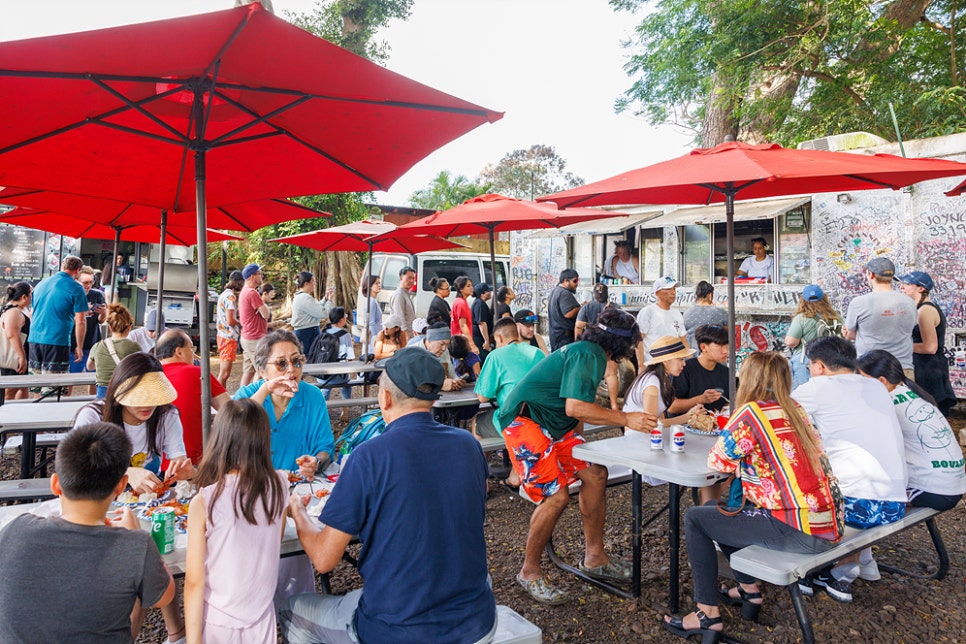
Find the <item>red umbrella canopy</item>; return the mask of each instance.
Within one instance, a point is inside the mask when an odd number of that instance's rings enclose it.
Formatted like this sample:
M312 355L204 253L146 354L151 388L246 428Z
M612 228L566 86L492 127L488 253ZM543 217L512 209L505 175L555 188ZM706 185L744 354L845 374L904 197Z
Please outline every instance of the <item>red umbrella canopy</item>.
M0 222L72 237L111 240L115 239L115 228L107 225L95 223L85 219L57 213L18 207L0 216ZM120 240L156 244L161 242L160 225L135 225L120 228ZM197 243L196 227L167 226L165 243L182 246L189 246ZM240 240L240 237L209 229L206 236L208 242Z
M393 238L376 236L397 230L397 225L387 222L365 220L344 225L271 240L272 242L285 243L310 248L324 252L335 251L406 253L413 254L435 250L465 247L462 245L437 236L411 234Z
M870 155L810 150L787 149L775 144L750 145L738 142L728 142L709 149L696 149L685 155L576 188L541 197L537 201L553 201L560 207L618 204L699 204L724 202L728 191L742 200L786 195L888 188L897 189L921 181L966 174L966 164L938 159L911 159L885 154Z
M175 212L191 209L196 200L192 177L205 177L204 167L194 167L198 152L207 157L207 201L213 204L240 203L269 197L386 189L407 170L437 148L484 123L498 120L503 114L474 105L394 73L319 38L252 4L215 13L86 32L0 43L0 185L31 186L149 205Z
M614 217L623 214L598 209L580 208L561 211L554 205L516 199L497 194L486 194L467 200L462 204L399 227L396 231L387 234L388 238L416 234L435 234L447 237L544 228L557 228L589 219Z
M105 224L110 226L157 225L160 221L160 209L152 206L146 206L109 199L51 191L8 187L0 189L0 203L50 211ZM288 221L319 217L330 217L329 213L314 210L284 199L264 199L248 202L207 208L207 225L214 228L250 232L266 226ZM169 225L176 227L196 227L196 213L191 210L167 214Z

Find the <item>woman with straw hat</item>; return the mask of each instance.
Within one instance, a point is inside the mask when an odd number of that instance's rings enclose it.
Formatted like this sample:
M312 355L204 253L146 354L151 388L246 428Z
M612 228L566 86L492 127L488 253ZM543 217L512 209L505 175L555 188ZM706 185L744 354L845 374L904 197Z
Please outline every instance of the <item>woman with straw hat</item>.
M106 398L80 408L74 421L74 427L101 421L110 422L123 427L133 445L131 464L127 471L130 487L138 494L154 492L162 485L161 477L170 480L191 479L195 472L184 447L180 417L172 404L178 393L164 374L161 363L153 356L139 352L127 356L117 365L107 387ZM165 458L170 463L166 471L161 469Z
M680 337L664 336L659 338L651 345L650 352L651 359L646 362L646 366L631 385L625 396L623 412L642 412L657 415L663 424L668 425L686 424L691 413L700 413L705 410L701 404L696 405L683 415L671 418L667 418L667 411L674 399L674 389L672 379L683 371L686 359L693 355L695 351L685 346Z

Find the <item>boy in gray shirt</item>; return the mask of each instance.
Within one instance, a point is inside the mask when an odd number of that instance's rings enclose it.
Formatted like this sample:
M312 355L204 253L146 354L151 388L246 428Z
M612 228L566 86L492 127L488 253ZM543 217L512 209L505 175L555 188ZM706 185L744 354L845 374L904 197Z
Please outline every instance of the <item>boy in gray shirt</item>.
M908 377L913 378L913 351L912 330L918 321L914 302L902 293L892 289L892 282L895 275L895 267L892 261L883 256L871 260L863 267L872 292L858 297L850 302L845 319L845 335L847 339L854 340L858 356L875 349L882 349L892 354L901 364Z
M107 423L95 423L72 430L58 447L50 489L61 498L61 516L46 518L27 513L18 517L0 532L0 580L0 640L6 644L34 642L83 643L89 642L130 644L140 631L145 607L162 607L173 601L175 586L150 535L143 531L129 508L124 507L119 517L107 521L106 514L113 499L124 490L133 446L121 427Z

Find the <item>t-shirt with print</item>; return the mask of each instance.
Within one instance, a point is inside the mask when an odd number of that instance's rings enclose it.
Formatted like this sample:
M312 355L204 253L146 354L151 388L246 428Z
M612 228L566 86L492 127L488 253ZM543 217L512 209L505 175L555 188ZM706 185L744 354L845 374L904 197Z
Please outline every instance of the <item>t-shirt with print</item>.
M0 587L0 640L6 644L45 642L64 644L85 644L90 642L128 644L132 641L130 616L137 599L147 608L161 600L170 582L170 577L148 532L99 525L88 526L71 523L59 517L42 518L28 513L16 518L0 532L0 577L4 582Z
M709 389L722 389L726 396L729 389L729 371L727 367L716 362L711 372L701 365L697 358L690 358L686 362L681 374L672 378L676 399L688 399L702 394ZM704 407L712 411L719 411L728 404L723 396L713 403L703 403Z
M540 349L523 342L514 342L499 348L490 353L482 368L474 390L479 395L492 399L496 399L498 408L505 406L507 396L521 379L537 364L547 356Z
M573 292L559 284L551 292L548 298L547 310L551 350L555 351L559 348L575 341L576 314L568 319L565 314L580 306Z
M89 308L92 310L85 316L86 322L86 330L84 342L82 349L88 352L100 338L100 326L97 313L93 313L93 309L106 304L104 293L98 289L92 288L86 295ZM73 351L76 347L76 337L74 333L70 333L70 349Z
M903 369L913 369L913 348L912 331L917 323L917 312L915 304L912 299L897 290L887 292L871 292L853 299L848 306L845 324L846 329L856 332L855 345L857 354L861 356L872 350L881 349L891 353L900 363Z
M123 427L133 446L131 466L144 468L157 475L162 474L162 461L187 456L183 441L181 420L177 408L171 407L162 417L158 427L159 441L164 454L157 454L153 446L147 442L147 423L134 425L124 422ZM81 408L78 412L73 426L77 427L102 421L102 403L94 403Z
M227 289L219 295L217 306L217 337L227 340L239 341L239 325L229 325L228 320L228 311L232 310L236 311L236 321L239 321L238 312L237 296L232 289Z
M607 358L605 351L597 344L587 341L579 341L567 345L556 351L534 366L512 390L497 415L498 426L503 430L519 415L523 414L536 422L554 438L559 439L576 427L578 421L566 414L566 399L570 398L591 403L595 401L597 388L604 374Z
M245 286L240 293L238 300L238 309L241 326L241 338L250 341L259 340L267 334L268 319L267 321L258 310L265 304L256 289Z
M680 337L685 336L685 327L682 314L673 308L666 310L661 308L656 304L652 304L645 307L638 313L637 321L642 337L642 343L646 358L650 359L649 348L652 343L661 337L668 336Z
M891 393L895 412L902 431L905 447L905 457L908 470L908 487L939 495L957 495L966 493L966 472L962 450L955 435L946 419L936 407L921 398L914 392L904 385L899 385Z
M841 374L813 378L797 387L791 395L806 410L819 433L843 495L860 499L906 502L907 473L902 433L888 392L880 382L857 374Z

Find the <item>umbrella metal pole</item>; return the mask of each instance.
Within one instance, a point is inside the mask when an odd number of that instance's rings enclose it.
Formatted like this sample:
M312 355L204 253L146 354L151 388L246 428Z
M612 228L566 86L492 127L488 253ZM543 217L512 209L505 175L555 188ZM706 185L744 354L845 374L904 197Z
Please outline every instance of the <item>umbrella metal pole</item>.
M727 286L728 296L728 329L731 336L728 343L729 387L729 400L734 401L736 397L736 346L739 336L736 332L735 295L734 238L734 195L733 191L726 191L726 242L728 282Z
M208 307L207 262L206 207L205 181L206 177L204 149L195 152L195 177L198 244L197 248L198 264L198 286L199 352L201 360L201 393L202 431L203 445L207 445L211 423L211 403L210 358Z
M369 242L369 250L368 273L366 284L366 299L365 320L363 336L364 340L363 349L363 353L365 357L365 362L369 363L369 346L371 334L371 297L372 275L373 253L373 243ZM368 395L367 390L364 394Z
M111 267L110 271L112 284L111 289L111 299L112 303L116 303L118 300L118 279L116 259L119 252L119 248L121 232L121 228L115 225L114 229L115 233L113 253L110 259Z
M162 319L163 288L164 280L167 225L167 210L162 208L161 213L160 240L159 247L159 262L157 291L156 310L156 343L160 337L163 326L161 323Z
M496 271L494 231L494 225L488 225L490 257L491 261L491 278L492 282L490 285L493 290L493 296L490 300L495 301L496 291L497 291L496 278ZM495 305L491 310L491 318L489 322L489 330L491 336L493 334L495 323Z

